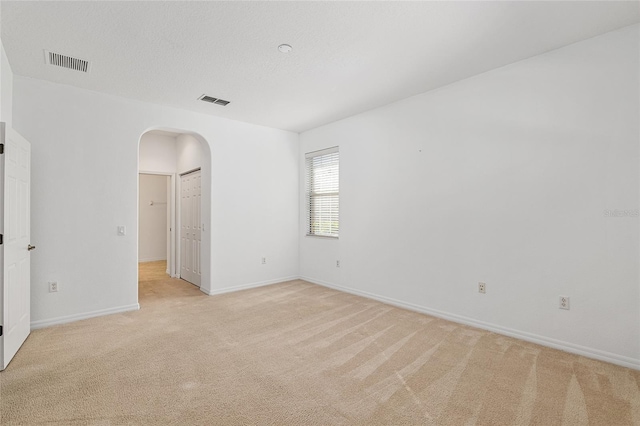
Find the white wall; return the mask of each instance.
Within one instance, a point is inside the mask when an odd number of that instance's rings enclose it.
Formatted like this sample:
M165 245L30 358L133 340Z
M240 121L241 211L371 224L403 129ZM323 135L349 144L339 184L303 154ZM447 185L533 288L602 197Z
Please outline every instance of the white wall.
M177 155L177 143L175 137L160 135L148 132L143 135L140 139L139 152L139 170L148 172L167 173L171 174L176 173Z
M12 123L13 85L13 73L4 49L0 40L0 121L7 123L10 127Z
M168 220L167 208L168 202L169 177L161 175L139 174L139 222L138 261L143 262L167 260Z
M203 164L202 160L205 155L201 142L199 141L191 135L187 134L182 134L177 137L177 156L176 169L179 175L200 168L202 168Z
M32 320L36 327L102 313L136 308L137 299L137 215L138 143L141 135L150 129L182 130L199 134L208 142L211 155L210 172L206 175L212 196L209 204L212 244L202 252L211 260L211 276L206 284L211 293L284 280L298 276L298 179L298 134L101 94L57 84L15 76L14 84L14 127L33 143L32 238L38 249L32 259ZM46 282L53 279L60 281L60 292L48 294ZM127 226L127 236L117 236L117 225ZM267 265L260 265L261 255L270 258Z
M413 308L569 350L640 368L639 217L605 217L604 210L637 210L639 206L639 25L635 25L551 52L301 134L300 169L300 273L306 279L403 304ZM304 178L304 153L336 145L341 149L341 227L339 240L305 238ZM558 295L571 297L571 310L558 310ZM477 291L479 281L487 282L487 295Z

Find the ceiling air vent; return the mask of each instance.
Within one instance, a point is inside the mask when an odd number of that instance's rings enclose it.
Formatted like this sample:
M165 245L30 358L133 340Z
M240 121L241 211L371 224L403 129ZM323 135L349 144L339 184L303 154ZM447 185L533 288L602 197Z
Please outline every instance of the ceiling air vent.
M45 59L47 64L58 66L65 68L77 71L85 72L89 72L90 65L89 61L72 57L49 51L45 50Z
M213 97L207 95L203 95L197 99L211 103L224 106L228 105L231 101L228 101Z

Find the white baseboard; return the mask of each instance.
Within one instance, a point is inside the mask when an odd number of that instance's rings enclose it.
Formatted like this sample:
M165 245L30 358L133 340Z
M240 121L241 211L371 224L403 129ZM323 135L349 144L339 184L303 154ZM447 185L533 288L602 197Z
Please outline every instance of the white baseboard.
M292 276L290 277L284 277L270 280L251 283L228 287L217 289L213 289L207 290L201 289L205 294L212 295L216 295L239 291L248 289L270 285L288 281L300 279L298 276Z
M640 360L596 349L554 339L485 322L459 315L433 309L418 305L363 291L349 288L308 277L301 276L299 279L315 284L352 294L375 300L402 308L459 323L494 332L498 334L505 335L567 352L638 370L640 370Z
M137 302L136 304L94 311L78 314L63 316L45 320L33 321L31 323L31 329L33 330L47 327L81 320L90 318L119 313L138 310L140 309L140 305Z
M167 260L166 257L152 257L150 258L140 258L138 259L138 263L152 262L159 261L165 261Z

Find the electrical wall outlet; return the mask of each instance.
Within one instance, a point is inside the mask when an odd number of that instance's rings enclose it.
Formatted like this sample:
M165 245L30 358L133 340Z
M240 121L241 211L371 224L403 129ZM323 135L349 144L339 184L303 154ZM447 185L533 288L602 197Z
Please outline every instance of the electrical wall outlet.
M267 263L267 261L266 257L262 257L261 260L261 264L263 264L263 265Z
M570 298L567 296L559 296L559 308L562 309L569 310L570 308Z
M49 292L58 292L59 287L58 286L58 282L54 281L48 283L49 288Z
M478 285L478 292L483 294L486 293L486 284L482 282L479 282Z
M336 267L340 268L340 260L336 260Z

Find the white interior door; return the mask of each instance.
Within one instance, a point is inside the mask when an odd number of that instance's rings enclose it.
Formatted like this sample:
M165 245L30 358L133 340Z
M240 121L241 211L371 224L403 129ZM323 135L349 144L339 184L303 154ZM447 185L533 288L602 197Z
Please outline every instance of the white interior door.
M180 197L180 227L180 240L181 266L180 277L185 280L199 287L201 282L201 263L200 259L201 253L202 220L201 219L201 172L198 170L181 176Z
M3 215L2 228L3 241L2 248L2 292L2 334L0 341L2 346L0 367L4 370L30 333L30 258L29 251L33 248L30 244L30 160L31 150L30 143L12 129L0 122L1 141L4 145L4 154L0 156L2 165L3 193L1 198Z

